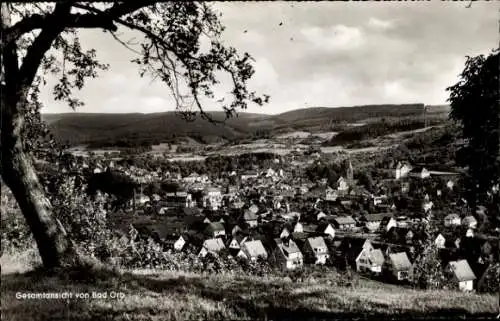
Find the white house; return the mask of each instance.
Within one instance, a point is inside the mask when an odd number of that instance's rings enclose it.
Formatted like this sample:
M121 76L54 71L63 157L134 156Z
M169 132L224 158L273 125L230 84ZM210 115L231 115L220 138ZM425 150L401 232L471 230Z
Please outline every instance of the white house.
M383 204L387 199L387 196L386 195L383 195L379 196L374 196L372 197L373 201L373 203L375 206Z
M221 238L211 238L213 239L208 239L204 241L202 248L199 253L199 256L203 257L207 255L209 253L216 254L225 249L225 246Z
M320 233L330 237L333 238L335 237L335 230L330 223L325 222L321 222L317 225L316 232L319 233Z
M298 222L297 221L293 228L293 233L303 233L304 231L304 229L302 223Z
M276 177L277 175L276 171L275 171L271 168L269 168L266 173L266 177L269 178Z
M308 255L314 259L314 263L320 265L324 265L329 256L327 246L323 237L320 236L316 237L311 237L307 239L304 250Z
M458 261L451 261L447 266L447 271L451 277L452 280L457 283L458 287L460 291L473 291L473 284L476 277L470 266L466 260L460 260Z
M446 239L445 238L440 232L435 239L434 243L438 249L442 249L445 248Z
M384 255L380 249L366 248L362 248L361 252L358 255L355 260L357 272L367 272L379 275L382 273L382 267L384 263Z
M204 198L203 196L204 202L204 206L212 208L214 210L216 210L220 208L222 204L222 193L220 189L218 188L213 187L209 187L204 190Z
M453 190L455 184L452 180L448 180L446 184L446 185L449 190Z
M328 186L325 191L325 198L323 198L327 201L336 201L338 197L338 193L335 190Z
M171 237L165 240L165 246L166 244L167 248L171 248L175 250L176 251L180 251L183 249L187 242L187 240L186 238L182 236L177 236L179 237Z
M460 226L461 224L461 219L459 215L457 214L448 214L444 219L444 223L445 227L456 226Z
M303 257L302 253L295 242L291 240L284 241L280 239L276 239L275 241L277 245L275 249L274 253L276 260L281 267L286 270L292 270L303 267Z
M258 218L256 214L252 211L248 210L245 210L243 216L243 220L248 227L253 228L257 226L258 226Z
M434 203L431 201L425 201L422 206L425 213L428 213L433 207Z
M245 236L241 235L237 235L233 237L230 242L228 248L233 249L241 249L241 246L246 242L248 238Z
M337 190L341 192L346 192L349 188L348 182L347 181L344 177L340 177L337 181Z
M373 232L378 230L380 227L381 223L384 219L386 217L392 217L392 213L378 213L376 214L368 214L364 215L365 225L368 230Z
M316 218L318 221L327 216L326 215L323 211L320 211L316 216Z
M391 216L385 216L380 223L379 228L382 232L388 232L391 228L396 227L398 226L397 222L395 218Z
M477 228L477 223L478 223L475 217L471 215L467 216L462 220L462 225L469 228Z
M285 227L284 227L280 234L280 237L281 239L286 238L290 236L290 231Z
M241 246L241 248L237 255L239 257L244 258L251 261L256 261L259 257L263 259L267 259L268 255L261 241L259 240L252 240L254 241L250 241L244 242Z
M412 169L410 165L407 164L402 162L398 162L395 171L395 179L397 180L406 177L411 170Z

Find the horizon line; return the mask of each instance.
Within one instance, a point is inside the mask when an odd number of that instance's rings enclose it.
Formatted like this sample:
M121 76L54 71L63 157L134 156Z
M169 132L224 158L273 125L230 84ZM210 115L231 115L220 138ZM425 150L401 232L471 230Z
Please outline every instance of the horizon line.
M325 108L329 109L346 108L366 107L387 106L417 105L423 105L424 107L435 106L449 106L449 104L436 104L428 105L419 101L418 103L410 103L388 104L380 103L382 104L366 104L362 105L340 106L333 107L321 106L302 107L289 110L277 113L250 112L243 110L235 112L238 114L247 114L270 115L277 115L289 112L308 109L317 108ZM124 114L122 115L131 114L142 114L144 115L168 113L174 113L178 111L174 110L169 110L154 112L93 112L95 111L90 112L74 110L75 111L61 112L41 112L41 114L46 115L73 114ZM210 113L224 113L224 110L220 109L215 110L205 110L205 112Z

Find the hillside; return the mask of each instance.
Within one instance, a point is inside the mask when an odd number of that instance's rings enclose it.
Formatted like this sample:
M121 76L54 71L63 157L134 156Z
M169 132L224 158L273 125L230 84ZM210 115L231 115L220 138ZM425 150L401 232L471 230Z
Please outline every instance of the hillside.
M311 131L327 130L334 124L340 122L358 122L368 119L414 117L423 115L424 104L407 104L405 105L375 105L333 108L319 107L295 110L276 115L241 113L237 118L229 119L225 125L215 125L200 119L188 123L182 119L174 112L143 114L139 113L123 114L70 113L62 114L44 114L43 119L49 124L52 131L58 140L62 142L68 142L72 145L83 144L95 142L112 142L120 140L159 142L169 141L177 137L188 136L203 142L203 137L230 139L248 137L260 132L266 132L272 135L296 130ZM212 116L217 119L223 119L223 112L211 112Z
M435 319L492 318L497 311L498 299L495 295L468 294L448 291L421 291L360 279L348 286L336 283L342 278L337 274L324 273L322 277L304 279L300 282L281 277L261 277L238 275L209 274L201 275L178 272L163 272L143 271L114 273L100 271L91 273L72 273L56 276L41 275L37 272L3 275L1 279L1 299L2 319L13 321L55 320L73 320L77 321L92 320L243 320L361 320L388 319L395 320ZM16 293L66 292L74 293L89 293L89 298L74 299L28 300L16 299ZM91 298L92 293L107 293L108 298ZM117 293L121 294L120 300L109 296Z

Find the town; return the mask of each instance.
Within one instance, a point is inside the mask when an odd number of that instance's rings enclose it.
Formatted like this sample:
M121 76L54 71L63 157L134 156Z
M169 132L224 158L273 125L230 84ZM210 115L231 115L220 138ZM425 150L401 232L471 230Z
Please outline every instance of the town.
M428 169L425 164L415 165L403 159L383 164L376 164L377 179L369 178L354 166L352 162L360 163L356 156L341 154L333 158L319 151L297 149L287 155L259 152L228 156L210 156L203 161L170 162L163 157L136 156L135 162L143 167L130 165L130 161L109 153L87 156L72 156L64 172L83 171L89 175L89 186L95 185L91 194L106 200L101 208L113 229L119 232L125 244L133 239L155 240L161 247L165 256L175 253L190 253L202 258L208 256L227 257L262 264L269 264L283 271L300 270L305 266L321 265L344 270L348 268L362 276L386 282L408 285L413 283L414 265L430 238L450 286L463 291L486 291L488 279L498 266L498 246L494 232L488 228L484 205L472 213L466 210L465 202L460 193L459 172ZM124 177L135 183L124 199L116 190L125 188L108 184L119 176ZM429 234L424 227L427 223L434 227ZM116 257L107 259L113 262L124 260ZM333 174L324 169L333 167Z

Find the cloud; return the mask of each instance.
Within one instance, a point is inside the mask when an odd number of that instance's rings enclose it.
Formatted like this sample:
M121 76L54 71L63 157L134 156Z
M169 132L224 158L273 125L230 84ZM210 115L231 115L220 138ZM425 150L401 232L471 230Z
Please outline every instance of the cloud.
M488 54L491 49L498 46L498 10L492 10L492 3L475 2L471 9L460 3L418 2L403 6L397 3L378 4L373 2L360 3L350 2L219 2L212 5L223 14L221 21L226 28L222 39L225 45L234 47L241 52L249 52L255 59L255 73L249 82L249 89L272 95L270 104L263 108L249 107L250 112L279 113L290 109L311 106L348 106L364 104L421 102L431 104L446 103L447 93L444 88L457 82L457 76L464 67L464 55ZM134 55L101 31L85 30L79 33L84 49L96 48L99 59L110 64L110 70L89 81L87 86L77 95L88 104L77 111L88 112L157 112L175 109L168 89L162 83L139 77L136 65L129 63ZM41 94L45 112L69 112L69 106L51 99L52 87L46 87ZM223 76L220 87L214 88L216 99L227 95L229 81ZM124 41L138 35L122 30ZM221 108L216 104L206 103L207 108Z
M329 28L322 28L314 26L312 27L307 27L301 30L301 35L316 47L327 51L338 50L350 50L360 47L364 42L363 34L360 28L346 26L344 25L336 25Z
M378 29L385 30L394 28L395 24L394 21L385 20L381 20L374 17L371 17L368 22L368 26L374 29Z

